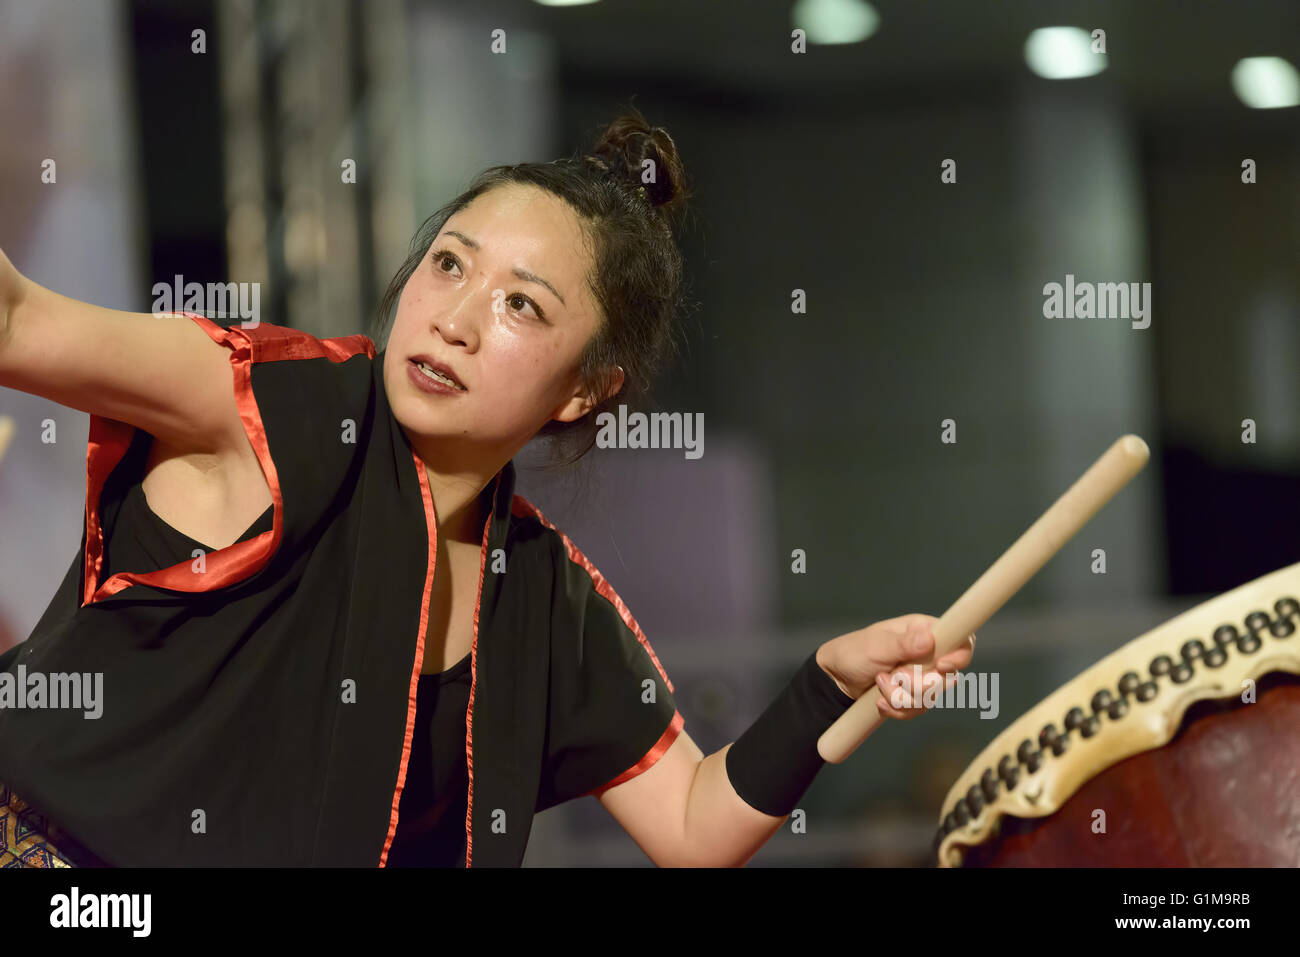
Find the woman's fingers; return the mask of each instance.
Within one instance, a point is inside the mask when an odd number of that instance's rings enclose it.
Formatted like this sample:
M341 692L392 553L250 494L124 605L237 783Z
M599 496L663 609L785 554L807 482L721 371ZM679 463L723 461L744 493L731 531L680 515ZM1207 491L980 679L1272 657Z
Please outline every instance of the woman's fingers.
M900 662L923 660L934 652L934 640L928 624L919 621L910 624L904 629L893 636L892 646L884 656L885 660Z
M936 661L935 668L938 672L948 673L965 668L969 665L972 659L974 642L970 640L976 636L970 636L967 641L957 648Z
M935 670L944 673L952 672L963 669L969 665L972 657L968 650L964 652L955 652L938 659L933 666Z
M895 650L896 660L900 662L923 660L935 652L935 640L932 624L918 617L906 630L896 636L896 645ZM938 663L944 665L938 669L944 671L964 668L969 664L973 656L976 636L970 635L963 643L940 658Z
M881 696L877 703L878 709L883 716L899 720L905 720L914 716L917 712L910 707L910 696L899 694L892 695L882 691ZM891 702L891 697L895 699L904 698L906 702L899 700L899 707L895 707Z
M957 672L969 665L973 656L974 636L932 663L928 661L935 651L936 640L932 630L939 619L929 615L911 614L880 622L850 636L857 642L852 653L857 655L866 650L865 659L855 666L861 675L858 680L869 679L873 671L880 696L877 707L882 716L905 720L926 712L926 700L934 701L933 695L956 685ZM911 682L918 665L923 669L920 686L914 689ZM864 632L869 640L862 642Z
M912 688L915 665L909 666L907 662L923 662L934 652L935 640L932 629L937 619L927 615L907 615L889 622L892 633L887 648L895 657L895 667L877 672L876 681L880 696L877 706L881 715L899 720L907 720L927 711L926 700L934 701L934 696L955 685L958 672L971 663L976 637L972 635L957 648L944 655L923 671L919 689Z
M882 672L877 675L877 685L881 695L878 708L883 715L904 721L927 711L924 701L940 692L945 685L950 686L956 681L955 676L942 674L936 671L923 672L920 691L914 693L910 674L906 671L898 671L891 674Z
M890 706L883 696L877 701L878 710L882 716L899 720L906 720L909 715L905 713L901 713Z

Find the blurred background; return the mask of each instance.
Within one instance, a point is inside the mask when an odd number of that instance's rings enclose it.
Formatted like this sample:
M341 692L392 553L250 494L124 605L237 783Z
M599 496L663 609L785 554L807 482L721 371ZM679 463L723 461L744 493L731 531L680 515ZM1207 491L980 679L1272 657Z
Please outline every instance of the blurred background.
M571 475L546 477L521 465L519 489L573 538L625 599L673 680L687 730L707 754L736 739L822 641L908 611L940 615L1118 435L1135 431L1152 447L1151 463L982 630L973 670L999 674L999 714L952 709L882 726L844 765L824 768L805 798L807 833L778 832L750 866L924 865L946 791L981 749L1021 713L1105 654L1209 597L1300 559L1300 5L1293 0L1048 2L610 0L562 7L531 2L359 0L0 0L0 245L23 274L66 295L115 308L149 312L154 282L261 282L262 318L328 337L366 331L419 223L489 164L552 160L583 147L629 101L672 134L695 186L695 218L680 236L696 311L686 323L687 352L661 385L654 408L705 415L704 456L690 461L681 450L597 450ZM17 426L0 478L0 650L28 636L78 550L84 512L86 415L22 393L0 389L0 408ZM651 865L597 801L580 799L536 818L526 865ZM1044 285L1074 282L1151 284L1149 321L1044 317ZM43 420L56 421L59 441L41 442Z

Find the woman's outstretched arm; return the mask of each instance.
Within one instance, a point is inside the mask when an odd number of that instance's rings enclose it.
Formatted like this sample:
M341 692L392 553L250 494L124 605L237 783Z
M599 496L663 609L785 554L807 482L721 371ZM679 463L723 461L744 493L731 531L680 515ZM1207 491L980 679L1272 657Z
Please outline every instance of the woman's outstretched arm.
M742 867L779 829L789 815L769 815L751 806L737 792L727 768L727 754L736 741L706 757L684 730L656 763L643 773L600 794L599 800L654 862L661 866ZM911 614L883 621L824 643L816 655L817 664L848 698L857 699L874 682L883 682L890 695L877 703L882 716L904 721L924 713L924 695L912 696L906 662L923 661L933 650L933 615ZM964 646L924 668L923 688L969 665L974 646ZM790 769L782 766L778 756L769 769L773 777L789 773ZM895 671L902 679L902 686L879 677Z
M0 250L0 385L43 397L72 408L130 424L153 435L174 449L191 452L242 454L246 439L235 401L229 352L185 316L126 312L95 306L58 294L22 276Z

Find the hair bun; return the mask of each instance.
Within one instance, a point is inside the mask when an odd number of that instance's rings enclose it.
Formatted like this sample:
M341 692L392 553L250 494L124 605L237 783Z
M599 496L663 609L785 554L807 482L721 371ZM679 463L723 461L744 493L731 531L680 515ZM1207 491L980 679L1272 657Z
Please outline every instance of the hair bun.
M652 126L636 108L629 106L605 128L594 144L587 159L622 180L632 189L644 187L646 197L652 206L665 213L678 211L684 206L687 196L685 185L685 171L673 140L665 128Z

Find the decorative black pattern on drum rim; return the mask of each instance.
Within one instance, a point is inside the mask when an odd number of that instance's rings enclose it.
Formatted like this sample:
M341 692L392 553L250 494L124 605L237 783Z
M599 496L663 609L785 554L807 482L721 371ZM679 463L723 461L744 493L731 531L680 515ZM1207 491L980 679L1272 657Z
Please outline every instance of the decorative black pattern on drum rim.
M1073 707L1063 717L1064 732L1059 731L1054 723L1049 723L1040 731L1036 747L1032 738L1023 739L1014 755L1004 754L995 767L986 768L978 785L973 785L945 817L932 844L932 853L936 858L941 843L948 834L977 817L986 804L996 800L1001 788L1015 789L1022 772L1034 774L1041 768L1048 750L1057 757L1069 747L1072 731L1087 740L1100 731L1103 715L1113 721L1122 720L1130 709L1130 699L1146 704L1158 695L1161 681L1181 686L1190 680L1198 663L1212 669L1223 666L1232 648L1241 654L1252 655L1261 648L1263 631L1277 639L1286 639L1295 633L1300 615L1300 603L1294 597L1283 597L1273 604L1278 617L1272 619L1263 611L1250 612L1245 618L1245 632L1241 633L1233 623L1223 624L1214 630L1210 646L1197 637L1182 643L1178 662L1164 654L1156 656L1149 665L1150 677L1145 680L1132 670L1120 677L1116 691L1102 687L1091 697L1087 708Z

